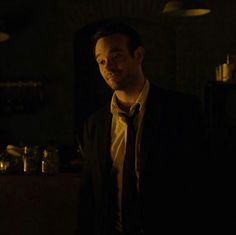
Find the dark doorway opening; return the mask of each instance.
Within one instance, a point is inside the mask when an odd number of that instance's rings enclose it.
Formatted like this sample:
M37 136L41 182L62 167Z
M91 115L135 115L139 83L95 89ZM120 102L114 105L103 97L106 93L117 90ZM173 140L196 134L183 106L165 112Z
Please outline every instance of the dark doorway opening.
M91 44L91 38L97 27L107 22L107 20L105 21L97 22L89 25L76 32L75 36L74 47L75 71L75 121L76 121L75 125L77 134L80 139L82 138L82 130L84 121L89 115L107 102L108 102L112 92L103 79L99 72L98 66L93 56L93 50Z

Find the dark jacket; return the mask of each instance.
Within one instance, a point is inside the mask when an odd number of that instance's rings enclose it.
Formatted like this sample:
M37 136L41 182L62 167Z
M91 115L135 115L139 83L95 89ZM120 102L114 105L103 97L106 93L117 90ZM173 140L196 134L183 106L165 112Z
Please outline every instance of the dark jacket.
M206 136L205 127L201 104L196 97L172 91L165 90L157 87L151 84L146 103L146 110L144 115L142 135L140 148L141 150L141 164L140 187L142 214L142 222L144 229L146 235L153 234L160 231L166 231L166 233L173 231L196 231L204 222L202 207L203 203L205 203L203 181L205 172L204 169L207 164L204 152ZM113 197L113 178L111 174L110 142L111 124L112 116L110 112L110 103L107 106L93 114L85 124L84 151L85 162L83 176L84 183L81 188L78 224L78 234L103 235L112 235L112 226L114 225L112 197Z

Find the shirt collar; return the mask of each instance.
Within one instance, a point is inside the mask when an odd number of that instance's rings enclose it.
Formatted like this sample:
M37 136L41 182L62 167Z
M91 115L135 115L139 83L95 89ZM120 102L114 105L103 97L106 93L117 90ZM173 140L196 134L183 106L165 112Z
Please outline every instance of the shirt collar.
M144 109L145 104L149 89L150 85L150 82L147 80L146 80L142 90L141 91L137 99L133 105L131 106L129 114L130 115L134 112L136 105L139 104L139 110L140 112L143 108ZM126 113L118 106L116 92L114 92L112 96L110 108L111 113L114 115L119 115L121 113Z

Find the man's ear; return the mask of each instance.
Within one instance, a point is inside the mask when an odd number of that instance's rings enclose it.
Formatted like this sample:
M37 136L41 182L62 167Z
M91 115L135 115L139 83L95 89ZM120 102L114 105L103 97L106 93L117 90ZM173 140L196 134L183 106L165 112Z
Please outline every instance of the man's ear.
M144 47L140 46L135 50L135 59L141 64L143 60L145 52L145 51Z

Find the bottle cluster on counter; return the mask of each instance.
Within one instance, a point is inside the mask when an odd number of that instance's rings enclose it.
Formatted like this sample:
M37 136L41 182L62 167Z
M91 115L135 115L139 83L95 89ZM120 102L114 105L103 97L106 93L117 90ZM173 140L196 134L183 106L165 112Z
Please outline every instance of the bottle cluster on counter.
M0 158L0 172L5 174L9 173L13 173L29 175L54 175L59 173L59 156L58 149L54 146L48 146L44 148L37 145L19 147L11 145L8 145L5 151L2 152Z
M232 54L227 54L226 60L224 63L220 64L215 67L215 71L216 75L215 80L217 82L235 83L236 81L236 55Z

